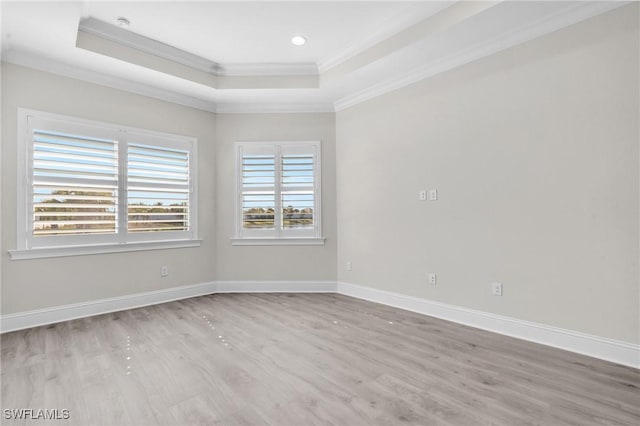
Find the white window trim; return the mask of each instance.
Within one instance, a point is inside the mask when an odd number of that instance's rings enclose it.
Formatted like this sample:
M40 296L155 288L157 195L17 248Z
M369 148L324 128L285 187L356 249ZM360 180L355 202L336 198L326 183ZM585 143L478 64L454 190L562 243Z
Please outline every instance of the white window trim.
M230 243L234 246L267 246L290 245L324 245L326 238L321 237L319 238L298 238L294 237L274 238L232 238Z
M21 250L10 250L9 253L12 260L20 260L44 258L100 254L125 252L168 249L195 247L201 246L201 240L177 240L136 242L109 244L78 245L74 246L46 247Z
M251 246L304 245L324 245L326 239L322 235L322 189L321 185L322 177L322 143L318 140L299 141L237 141L234 146L236 185L235 233L231 240L232 246ZM277 165L280 154L280 146L295 146L307 144L315 146L314 183L314 210L317 214L317 220L314 220L314 235L295 235L296 231L283 233L276 227L274 235L261 236L259 231L247 232L242 229L242 169L241 164L242 160L241 147L253 144L266 146L271 145L277 147L276 163ZM280 195L279 167L276 166L276 177L275 184L276 198Z
M199 246L201 242L198 238L198 182L197 165L198 161L197 138L150 130L52 113L26 108L18 108L17 139L17 222L16 249L9 251L12 260L53 257L132 251L148 250ZM29 134L29 125L28 120L29 116L83 125L106 127L124 135L119 140L127 147L126 133L140 134L165 140L174 139L191 145L190 154L189 175L191 190L190 197L189 238L183 238L184 233L174 240L169 232L157 233L153 235L136 235L135 239L127 241L118 238L115 242L101 240L99 236L77 235L73 242L62 245L68 238L60 239L58 245L30 247L31 223L29 219L32 200L31 178L33 165L31 161L33 149L32 139ZM126 148L119 154L119 165L126 161ZM125 179L124 169L119 167L119 180ZM123 195L123 186L119 186L119 200ZM124 214L121 210L120 215Z

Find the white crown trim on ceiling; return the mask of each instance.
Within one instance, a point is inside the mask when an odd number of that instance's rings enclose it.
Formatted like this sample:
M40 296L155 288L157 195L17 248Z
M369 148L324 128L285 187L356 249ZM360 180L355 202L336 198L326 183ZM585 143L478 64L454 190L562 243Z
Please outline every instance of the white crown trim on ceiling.
M438 7L417 13L414 13L408 20L404 17L395 19L390 21L378 31L372 34L364 40L356 44L349 45L339 53L330 56L318 61L317 69L322 73L352 58L394 35L436 14L451 5L452 2L442 1Z
M80 21L78 31L92 34L116 43L120 44L173 61L194 69L216 75L220 67L218 63L158 41L132 32L93 18L87 18Z
M492 55L501 51L603 13L621 6L620 2L590 2L585 4L577 2L571 7L545 18L499 36L485 42L479 43L460 52L445 57L438 61L396 76L370 87L337 100L334 104L336 112L340 111L363 102L455 68Z
M176 62L191 68L217 76L280 76L303 75L318 75L318 69L315 63L245 63L239 64L229 63L221 64L158 41L123 29L111 24L92 18L87 18L80 22L78 30L92 34L120 44Z
M231 63L220 64L217 75L222 76L315 76L319 75L317 67L315 63L239 63L237 64Z
M11 50L3 52L2 61L58 75L104 86L165 101L209 112L216 113L216 103L201 99L149 85L147 85L122 78L79 68L47 58L19 51Z
M334 107L331 103L288 104L275 104L271 103L267 104L242 104L222 103L217 105L216 113L238 114L247 113L330 113L335 112Z
M214 113L296 113L331 112L340 111L363 102L482 58L557 30L630 3L630 0L620 2L577 2L572 6L550 16L448 56L434 63L403 73L362 90L343 97L332 103L229 103L207 100L101 73L79 68L29 53L12 50L3 53L3 61L130 92ZM215 75L226 75L249 76L257 74L271 76L318 75L318 67L314 64L301 63L295 64L229 64L223 65L207 60L145 37L115 27L108 30L120 30L128 35L134 34L125 44L131 47L147 51L150 45L141 48L139 43L143 39L161 50L152 53ZM102 24L109 27L114 26L99 22L90 31L97 35L105 37L104 33L98 33ZM325 69L331 61L321 63L320 69ZM81 24L80 30L87 30L87 25ZM343 55L341 60L346 60L351 56ZM351 54L357 54L357 50L352 50Z

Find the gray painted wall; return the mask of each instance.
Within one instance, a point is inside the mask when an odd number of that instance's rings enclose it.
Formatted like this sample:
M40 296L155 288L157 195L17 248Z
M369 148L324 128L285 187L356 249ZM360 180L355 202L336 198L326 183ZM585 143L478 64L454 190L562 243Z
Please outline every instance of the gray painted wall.
M1 245L2 279L2 314L8 314L30 310L164 289L177 286L208 282L215 280L215 225L204 218L210 217L215 205L215 115L209 113L133 94L9 64L2 63L2 234ZM199 162L199 233L203 241L200 248L162 250L12 261L7 251L16 248L16 139L18 106L89 119L190 136L198 138ZM160 267L167 264L170 274L165 278L160 278Z
M639 63L638 4L634 4L337 113L338 242L338 280L635 343L639 341L639 137ZM435 202L418 201L419 189L438 188L440 199ZM503 282L504 296L490 296L490 282ZM427 284L427 271L439 274L437 286ZM352 261L353 271L345 271L345 262Z
M9 64L2 64L2 71L2 287L2 313L7 314L156 290L217 280L336 281L335 130L334 114L223 114L217 115L104 87ZM10 260L8 250L16 249L16 127L18 107L22 107L148 129L197 137L199 153L199 230L202 246L198 248L136 252L15 261ZM235 198L235 168L233 147L236 140L322 140L323 231L327 241L324 246L294 247L244 247L230 246L234 230ZM160 278L160 267L169 266L170 277Z
M282 281L300 280L313 281L336 281L336 258L337 252L336 227L335 116L332 112L312 114L217 114L217 201L216 205L217 235L217 280L249 280ZM232 246L230 239L235 234L236 192L234 142L239 141L293 141L297 140L322 140L322 219L323 234L327 239L324 246Z

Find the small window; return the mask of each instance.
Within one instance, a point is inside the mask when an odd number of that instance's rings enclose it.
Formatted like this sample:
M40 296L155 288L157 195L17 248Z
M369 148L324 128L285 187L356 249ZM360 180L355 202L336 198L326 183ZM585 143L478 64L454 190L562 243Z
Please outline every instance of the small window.
M237 142L238 202L237 239L321 239L320 159L321 142Z
M19 169L21 177L19 191L19 220L18 250L27 250L35 248L137 243L147 241L190 240L196 237L195 216L196 194L194 182L195 170L196 140L192 138L153 132L40 112L19 109L21 147Z

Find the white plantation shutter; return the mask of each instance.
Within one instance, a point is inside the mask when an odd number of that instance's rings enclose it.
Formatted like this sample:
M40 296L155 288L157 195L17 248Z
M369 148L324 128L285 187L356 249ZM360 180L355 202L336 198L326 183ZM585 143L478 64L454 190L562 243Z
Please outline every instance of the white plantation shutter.
M31 145L30 156L30 205L28 209L27 232L36 245L50 245L51 241L63 242L70 236L111 235L113 239L117 231L118 191L118 143L116 139L117 133L109 129L86 126L69 126L61 121L32 118L29 122L28 133Z
M315 146L286 145L281 147L281 174L280 197L282 209L282 230L314 230L315 196Z
M128 147L127 183L128 217L128 232L186 231L189 229L189 212L190 190L189 165L189 151L139 144L129 142Z
M278 143L244 142L237 144L238 160L238 204L239 216L237 234L238 238L320 238L320 157L320 142L282 142Z
M241 150L240 159L241 186L240 201L242 214L241 225L247 234L253 230L274 230L276 221L276 175L275 146L250 147L248 146Z
M196 238L196 193L194 184L196 147L197 141L191 138L136 129L28 110L19 110L22 149L18 166L25 187L19 188L19 249L131 243L149 241L191 240Z

